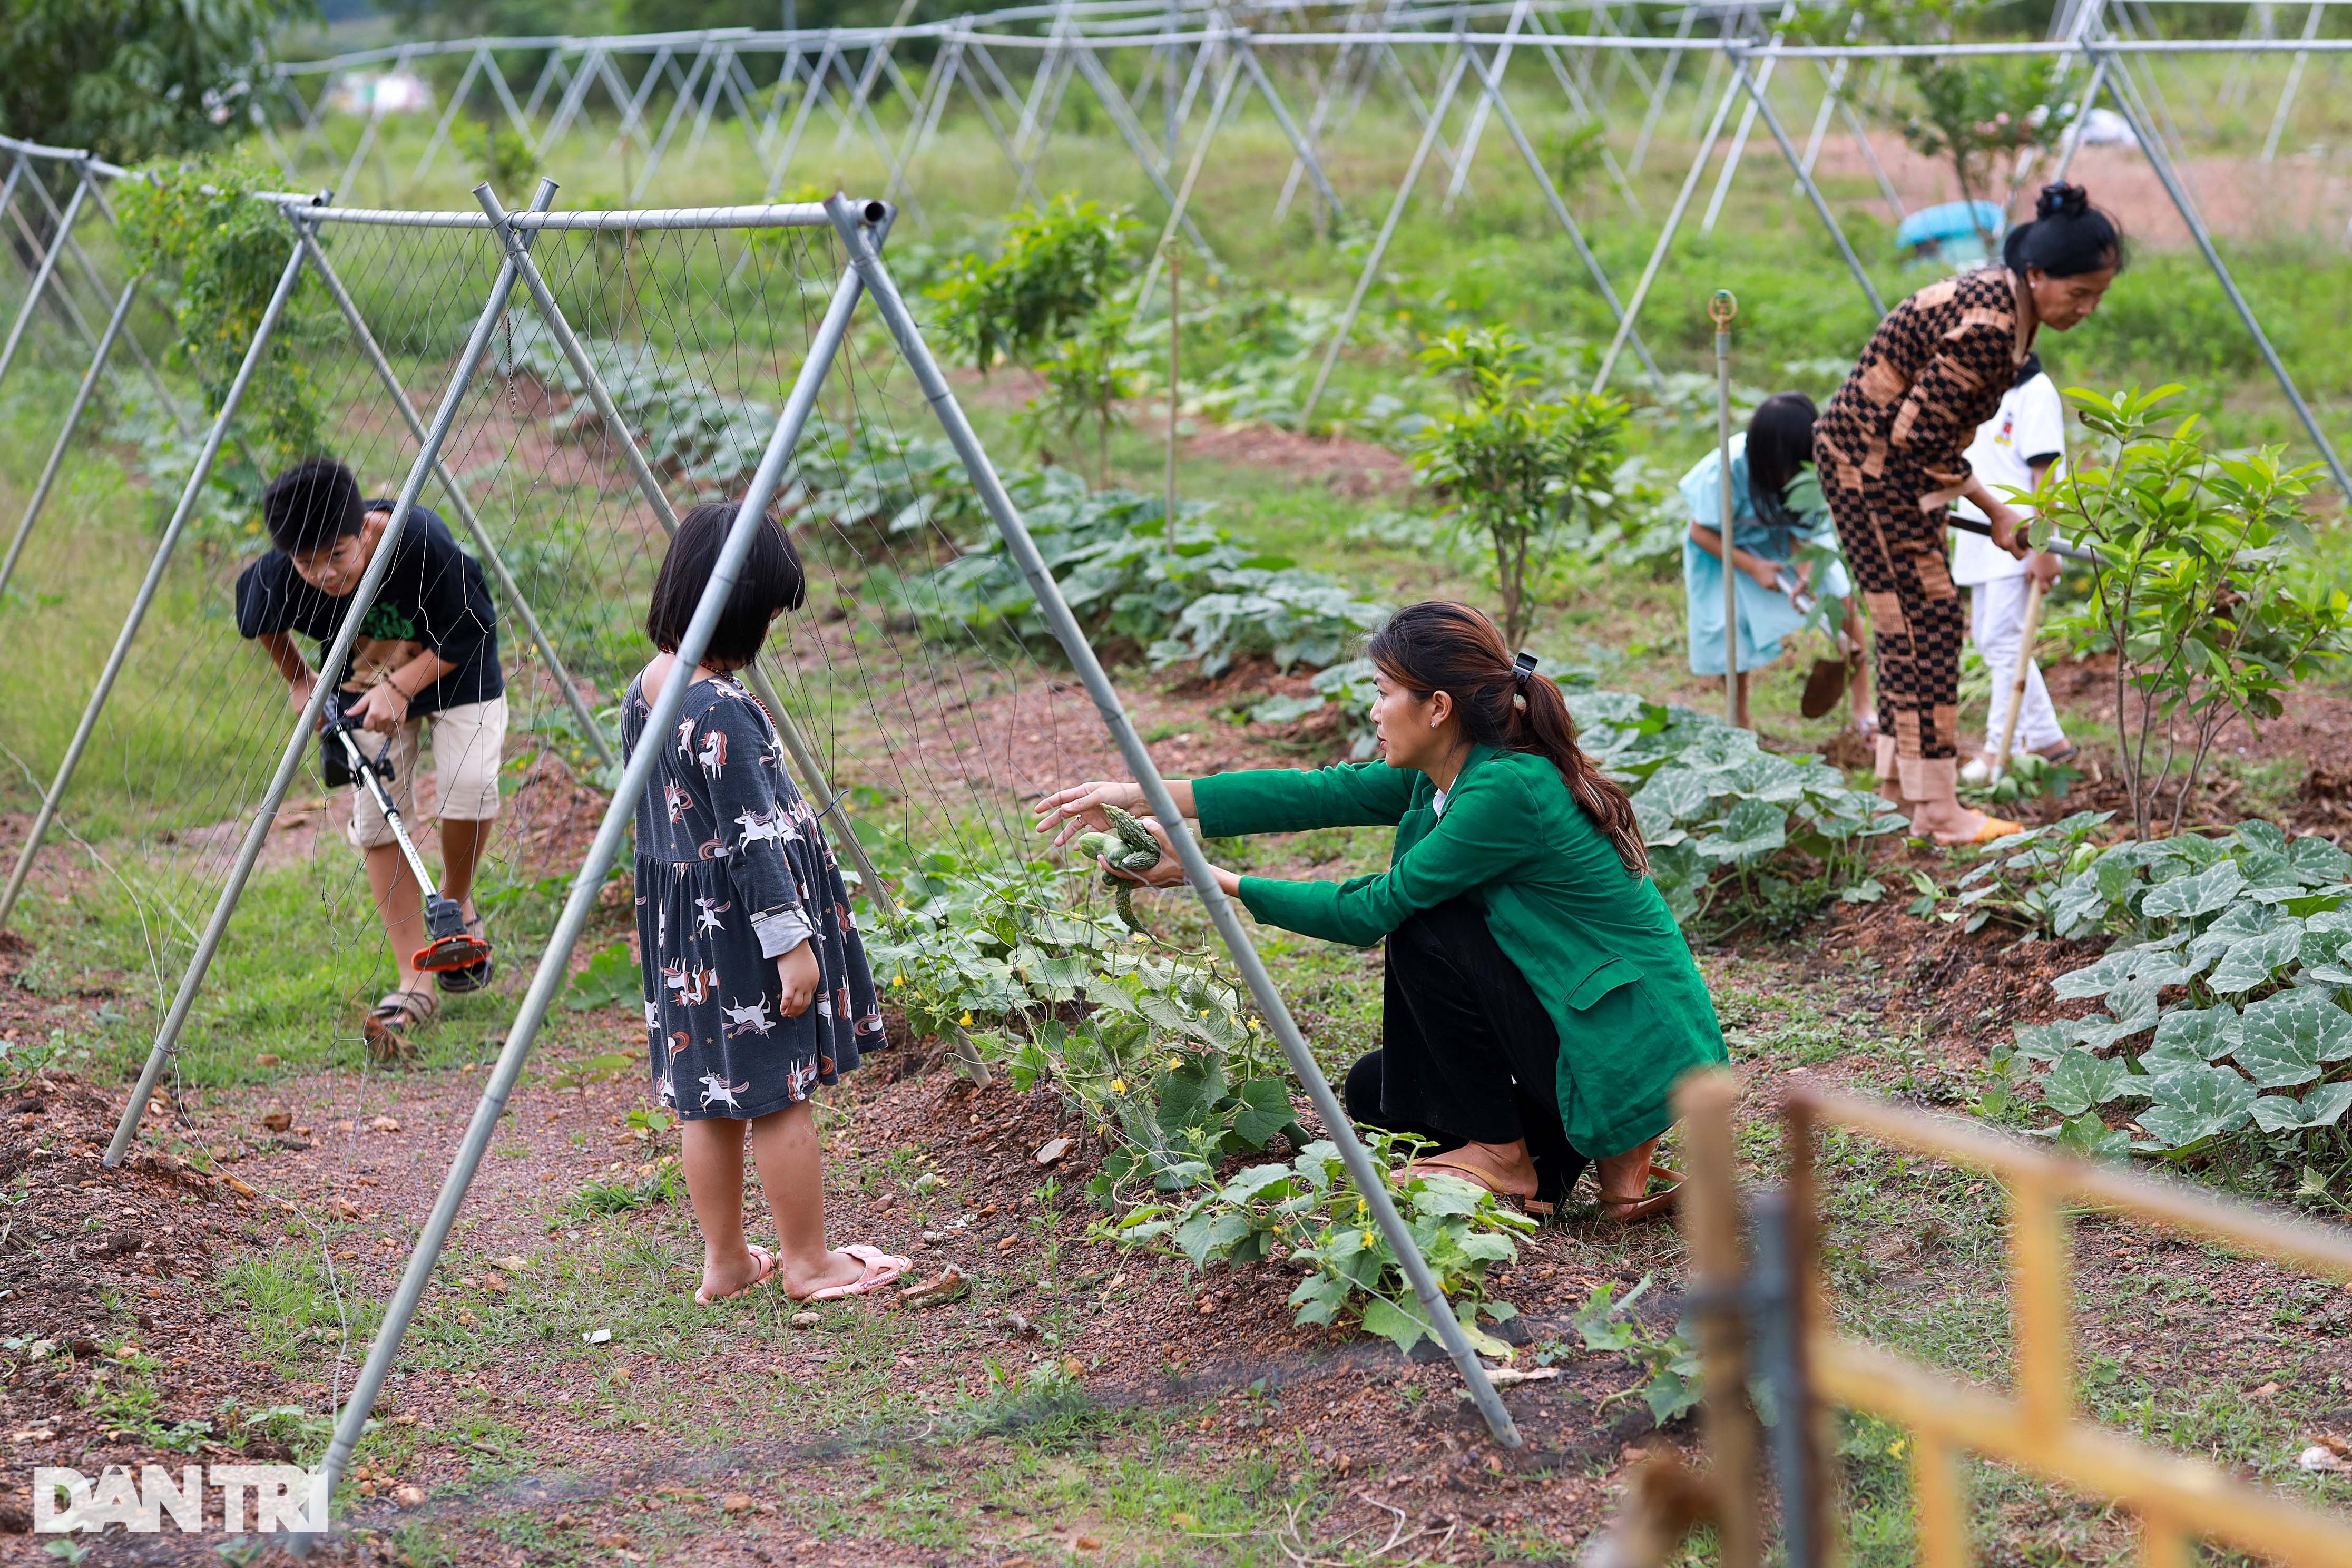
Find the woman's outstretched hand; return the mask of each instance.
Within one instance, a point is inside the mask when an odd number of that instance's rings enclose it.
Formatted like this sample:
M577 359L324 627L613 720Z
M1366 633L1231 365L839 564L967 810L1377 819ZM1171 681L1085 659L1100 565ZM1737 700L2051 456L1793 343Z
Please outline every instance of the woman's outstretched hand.
M1160 844L1161 858L1151 868L1141 872L1126 872L1114 869L1105 861L1101 863L1108 873L1152 887L1169 887L1185 881L1185 874L1166 828L1154 817L1140 817L1139 822ZM1216 883L1230 897L1238 897L1240 889L1239 874L1212 864L1210 869Z
M1157 819L1146 816L1137 819L1160 845L1160 859L1147 870L1138 872L1121 871L1111 868L1107 860L1102 862L1104 868L1111 874L1151 887L1173 886L1186 879L1166 828Z
M1058 847L1083 831L1110 831L1111 825L1102 807L1112 806L1139 816L1145 809L1142 788L1137 783L1088 782L1051 794L1032 807L1038 819L1037 831L1054 833L1053 846Z
M1150 870L1136 874L1116 870L1098 857L1097 860L1107 874L1156 888L1182 883L1185 874L1163 824L1143 814L1145 807L1141 788L1137 784L1097 781L1073 786L1045 797L1032 808L1038 819L1038 832L1054 832L1053 845L1060 847L1083 831L1111 832L1105 806L1115 807L1136 816L1159 843L1162 858ZM1212 867L1217 883L1230 896L1238 896L1240 879L1234 871Z

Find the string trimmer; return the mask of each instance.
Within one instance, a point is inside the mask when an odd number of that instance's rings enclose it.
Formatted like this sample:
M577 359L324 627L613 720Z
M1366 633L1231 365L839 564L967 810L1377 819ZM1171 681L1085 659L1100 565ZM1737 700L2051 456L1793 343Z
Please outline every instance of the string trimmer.
M392 736L373 760L364 752L341 708L341 693L333 693L324 706L321 721L324 776L330 788L355 783L367 789L385 818L410 868L423 892L424 919L428 941L412 957L412 967L422 972L445 972L467 968L490 956L488 942L467 931L460 903L441 895L435 880L416 849L387 785L394 780L391 759Z

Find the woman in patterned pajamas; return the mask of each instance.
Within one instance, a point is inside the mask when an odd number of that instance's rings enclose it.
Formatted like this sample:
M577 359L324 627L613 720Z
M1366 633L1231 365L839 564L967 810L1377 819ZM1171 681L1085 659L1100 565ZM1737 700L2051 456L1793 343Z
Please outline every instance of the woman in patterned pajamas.
M2039 196L2036 218L2009 232L2002 265L1941 280L1905 300L1886 317L1815 426L1816 462L1845 561L1860 585L1873 626L1880 725L1877 763L1882 790L1911 809L1913 831L1948 844L1987 842L2018 826L1963 807L1957 798L1958 663L1964 617L1946 557L1947 509L1964 496L1990 521L1996 544L2022 558L2019 513L1972 473L1963 451L1997 407L2042 327L2065 331L2092 314L2126 259L2121 231L2078 185L2051 184Z

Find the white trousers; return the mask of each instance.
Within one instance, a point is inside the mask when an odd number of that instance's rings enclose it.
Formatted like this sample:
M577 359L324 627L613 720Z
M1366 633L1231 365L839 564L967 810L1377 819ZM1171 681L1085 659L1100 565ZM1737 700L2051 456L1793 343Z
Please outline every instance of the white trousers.
M2020 657L2030 579L2021 574L1972 585L1971 635L1993 679L1983 749L1988 754L1997 750L2006 721L2016 665ZM2038 665L2030 664L2013 749L2037 751L2063 746L2066 739L2051 701Z

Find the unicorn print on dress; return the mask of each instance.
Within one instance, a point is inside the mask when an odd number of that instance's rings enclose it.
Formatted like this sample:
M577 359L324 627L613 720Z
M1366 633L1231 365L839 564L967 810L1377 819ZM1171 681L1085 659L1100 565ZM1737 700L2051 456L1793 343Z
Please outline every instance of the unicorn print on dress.
M819 1078L819 1062L812 1058L793 1065L787 1072L787 1092L789 1097L795 1101L807 1100Z
M736 684L723 679L694 684L671 731L650 731L651 710L634 689L625 713L627 747L648 746L656 764L639 808L640 834L635 854L636 938L650 995L646 1031L650 1079L677 1116L746 1120L801 1102L857 1066L863 1048L880 1044L885 1034L844 878L826 854L827 816L794 785L790 752L762 709ZM775 962L762 948L785 924L802 931L821 974L804 1012L784 1016Z
M721 1010L726 1021L726 1032L730 1038L750 1032L765 1037L774 1026L768 1015L768 1004L765 997L757 997L751 1006L740 1006L723 1002Z
M751 1088L748 1082L730 1086L722 1076L715 1074L703 1074L699 1080L704 1089L700 1109L708 1110L714 1103L721 1104L731 1110L742 1109L736 1096ZM811 1080L814 1080L814 1064L810 1063Z
M679 1004L689 1006L698 1005L707 1001L719 980L719 973L713 968L702 967L688 968L683 965L663 965L665 984L677 994Z
M738 847L747 851L755 844L768 842L782 844L799 841L801 836L794 829L786 813L781 811L759 813L747 810L734 818L742 832Z

